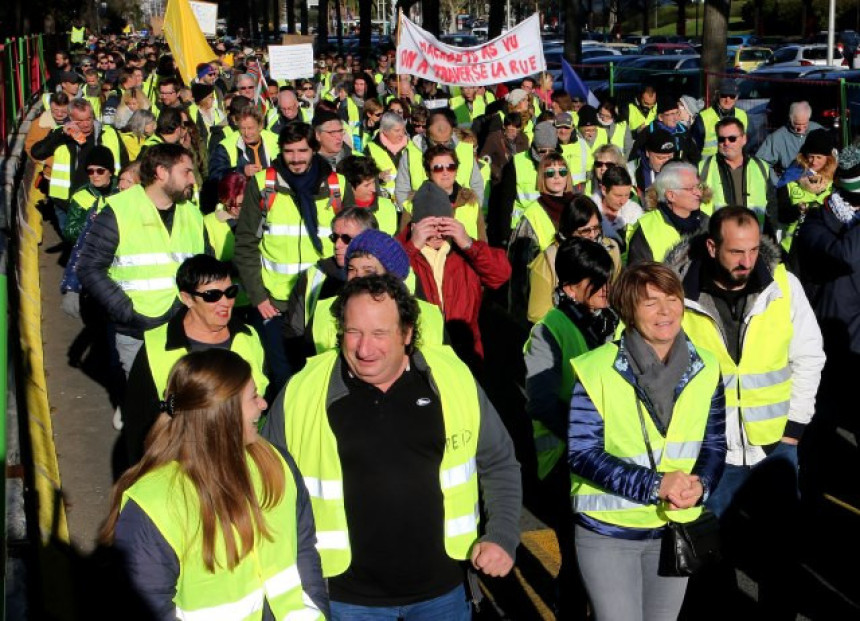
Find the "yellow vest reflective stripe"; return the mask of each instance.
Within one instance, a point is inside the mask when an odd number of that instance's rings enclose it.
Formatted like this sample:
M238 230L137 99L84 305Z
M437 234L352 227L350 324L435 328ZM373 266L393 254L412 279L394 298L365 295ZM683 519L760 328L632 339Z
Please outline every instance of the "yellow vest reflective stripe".
M285 477L285 493L279 504L263 511L263 515L272 538L256 535L254 547L233 570L226 570L226 547L221 529L216 527L215 551L216 569L211 573L203 563L199 499L195 486L174 461L145 475L123 494L122 506L131 498L146 513L179 559L180 569L174 598L176 618L190 621L213 620L261 620L265 600L277 619L324 619L303 590L297 564L296 488L292 474L282 457L277 455ZM245 457L257 498L262 498L263 487L260 474L253 459Z
M176 362L190 350L180 348L167 350L167 323L145 332L144 338L149 366L157 391L159 398L164 398L164 392L167 386L170 372ZM249 363L258 394L264 394L268 384L268 380L264 372L264 363L265 357L263 348L257 332L250 326L245 326L249 333L238 332L234 335L229 349Z
M653 106L645 116L640 109L635 103L632 102L628 104L628 120L631 130L635 132L644 124L650 123L656 119L657 111L657 107Z
M318 253L308 234L298 208L291 194L278 191L271 206L266 213L263 228L263 234L259 244L262 268L261 274L263 282L270 295L277 300L287 300L299 274L313 265L322 258L333 254L333 245L328 237L331 232L330 226L334 215L329 196L316 198L318 229L318 235L322 245L322 251ZM266 170L262 170L254 177L262 193L266 183ZM345 182L340 177L340 184Z
M740 362L736 364L728 353L722 336L713 319L688 299L684 315L683 326L687 334L697 347L705 348L717 355L722 371L725 385L727 417L739 414L750 445L766 445L780 441L787 423L791 395L792 377L788 355L793 332L790 304L790 286L785 266L780 263L773 275L777 287L763 312L751 316L744 334Z
M463 97L453 97L449 102L449 106L455 114L458 126L470 126L475 118L485 114L486 110L485 102L482 98L476 97L472 103L472 109L470 110L467 103Z
M110 150L114 158L114 174L118 175L122 167L122 154L121 137L115 128L108 126L103 126L99 138L99 142Z
M718 146L716 130L716 125L721 118L713 107L709 107L700 113L705 133L703 146L701 154L703 158L709 156L716 155ZM734 107L734 118L737 118L743 125L746 131L748 127L748 118L746 112L740 108Z
M555 226L550 218L546 213L543 207L538 201L534 201L527 206L522 216L528 221L536 235L541 252L547 249L555 240L556 230Z
M267 129L261 130L261 138L268 160L268 164L271 165L279 152L277 135ZM240 132L236 132L223 139L219 144L225 148L229 158L231 168L235 169L238 164L238 142L241 137Z
M746 165L745 189L746 193L742 205L756 212L760 225L763 226L767 207L767 193L770 170L769 164L757 158L751 157ZM713 192L713 197L709 204L712 210L717 210L727 205L723 190L723 186L715 156L704 159L700 164L700 176L701 182L711 188Z
M790 204L794 205L805 204L809 207L816 205L823 205L825 199L832 192L832 181L827 184L827 188L817 195L802 187L798 182L790 182L787 184ZM782 237L780 243L787 253L790 251L794 237L798 229L800 220L797 220L787 225L782 225Z
M625 139L627 128L627 121L619 121L611 124L612 132L611 134L607 131L608 142L618 147L623 155L625 148Z
M108 270L108 276L122 288L132 301L135 312L148 317L160 317L170 309L177 297L175 274L180 264L187 258L204 252L204 228L201 214L195 205L187 201L176 204L171 233L168 233L157 210L141 185L136 185L111 197L108 201L116 217L119 240L113 263Z
M284 401L285 435L288 448L304 477L311 499L317 530L317 547L321 555L323 575L328 577L339 575L348 569L351 561L348 526L343 497L343 480L336 439L329 425L326 404L328 389L334 367L339 355L338 351L329 351L309 359L304 369L288 382ZM439 479L444 508L444 543L447 555L456 560L465 560L478 536L478 483L476 458L480 421L480 407L476 385L471 373L447 346L428 346L421 349L441 398L446 438L456 437L457 442L448 440L442 460Z
M539 198L540 194L537 188L537 169L531 157L530 150L515 154L513 159L516 178L516 197L514 203L512 214L512 229L516 226L525 210L531 202L535 201Z
M583 139L579 139L574 143L570 143L561 145L561 153L567 164L573 185L583 183L586 181L588 171L593 167L593 155L592 151Z
M561 350L562 378L557 395L562 404L569 405L575 380L574 370L570 361L588 350L585 340L578 328L560 309L552 308L532 330L532 334L541 324L547 328ZM532 423L535 446L537 456L538 476L541 480L547 476L564 455L567 443L551 432L544 424L534 419ZM524 354L528 354L531 347L531 335L524 347Z
M637 396L633 386L613 367L619 348L615 343L609 343L575 358L572 363L577 380L581 382L604 422L604 450L622 461L651 468L636 407ZM704 364L694 374L676 400L666 436L661 435L643 404L643 415L658 472L682 471L690 474L695 465L705 434L712 397L720 379L720 365L710 352L697 348L698 354ZM662 503L655 505L643 504L609 492L574 473L572 489L574 511L607 523L630 528L659 528L669 521L689 522L701 515L702 507L668 511Z
M668 223L660 210L656 209L645 213L629 230L627 242L628 246L633 233L640 228L651 250L654 261L659 262L663 261L671 248L681 241L681 236L677 229Z
M56 149L53 155L53 163L49 187L49 197L61 200L68 200L70 195L71 179L71 154L67 145L63 144Z
M474 149L472 145L464 142L458 142L454 149L457 155L459 165L455 179L462 187L469 188L473 168L475 164ZM407 142L406 153L409 168L412 191L416 191L427 178L423 164L423 151L411 140Z
M323 283L326 277L324 273L317 265L312 265L306 272L306 285L304 301L305 323L306 327L310 326L316 310Z
M388 180L381 183L382 189L386 191L389 197L394 197L395 184L397 173L397 167L394 161L386 150L373 141L369 141L364 149L366 153L375 163L380 171L388 175Z
M334 349L338 346L336 321L330 310L335 298L333 297L316 301L316 307L312 314L311 332L316 352L319 354ZM415 298L420 310L418 321L419 337L418 342L420 346L429 345L442 345L444 341L444 317L439 307L429 302ZM409 287L409 276L406 281L411 293L414 290L414 280Z
M71 30L70 37L70 42L73 44L80 44L84 43L84 40L86 28L82 27L78 28L73 26Z

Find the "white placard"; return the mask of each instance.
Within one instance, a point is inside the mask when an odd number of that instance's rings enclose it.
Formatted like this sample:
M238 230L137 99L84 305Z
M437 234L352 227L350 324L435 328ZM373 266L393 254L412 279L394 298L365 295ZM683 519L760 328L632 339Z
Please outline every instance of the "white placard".
M534 14L506 33L484 44L467 48L455 47L444 43L406 18L402 16L400 40L397 46L396 73L413 75L448 85L470 86L487 85L519 80L546 70L546 65L540 35L539 16Z
M297 79L314 78L313 46L309 43L292 45L268 45L269 59L269 74L272 79Z
M215 37L217 33L217 28L218 6L216 3L198 1L196 0L189 0L189 4L196 17L201 30L206 37Z

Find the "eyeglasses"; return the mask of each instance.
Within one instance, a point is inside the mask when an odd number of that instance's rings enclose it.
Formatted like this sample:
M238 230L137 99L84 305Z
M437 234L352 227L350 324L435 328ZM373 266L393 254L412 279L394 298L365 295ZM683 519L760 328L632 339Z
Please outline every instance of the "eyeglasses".
M558 174L562 178L566 178L568 174L568 168L560 168L556 169L552 168L548 168L544 170L544 176L547 178L554 178Z
M583 227L579 228L574 231L574 236L590 238L598 235L602 232L602 228L600 224L590 227Z
M426 128L426 124L420 123L412 123L412 127L415 129L421 129Z
M718 99L731 99L733 100L738 98L738 95L724 94L720 94Z
M159 91L159 94L162 96L167 96L176 94L176 91Z
M102 175L109 171L108 169L103 167L89 167L85 170L87 170L87 176Z
M328 235L329 240L333 243L337 243L338 240L341 240L346 246L353 240L353 236L346 234L338 234L333 232Z
M233 299L237 297L239 289L239 285L235 284L228 287L224 290L212 289L200 292L195 291L189 292L192 296L201 298L205 303L215 303L221 300L222 296L228 299Z
M692 192L702 192L705 188L704 184L697 184L692 186L686 187L680 187L675 189L675 191L680 191L682 190Z
M598 161L594 161L594 167L595 169L602 168L607 168L615 164L613 163L615 162Z
M717 136L718 143L722 144L726 142L735 143L742 136L736 135L732 135L728 136Z
M450 163L448 164L433 164L431 167L432 172L437 173L445 171L450 172L454 172L458 169L458 165L455 163Z
M557 150L556 149L550 148L544 148L540 149L536 149L536 153L539 155L543 156L548 154L553 153Z
M254 90L255 87L252 85L248 86L244 86L238 87L237 91L238 90L240 91L249 90Z

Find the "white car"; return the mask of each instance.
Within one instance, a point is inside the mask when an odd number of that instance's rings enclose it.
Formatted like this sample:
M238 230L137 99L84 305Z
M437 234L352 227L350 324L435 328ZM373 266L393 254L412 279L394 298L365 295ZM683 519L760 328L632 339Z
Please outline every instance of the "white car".
M827 66L827 45L815 44L804 45L796 44L782 47L775 50L773 55L766 65L768 67L810 66ZM843 57L840 51L834 47L833 52L834 63L838 62L841 63Z

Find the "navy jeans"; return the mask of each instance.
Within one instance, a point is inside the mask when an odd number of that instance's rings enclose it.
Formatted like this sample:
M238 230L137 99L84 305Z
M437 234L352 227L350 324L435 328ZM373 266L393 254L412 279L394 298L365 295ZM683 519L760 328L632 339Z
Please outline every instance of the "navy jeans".
M740 466L726 464L722 477L717 487L711 494L706 503L707 508L721 518L732 502L739 489L745 484L755 469L774 462L778 460L788 462L797 472L798 464L798 446L779 442L771 454L754 466Z
M471 606L466 597L464 586L459 586L448 593L439 597L409 605L384 607L366 606L330 601L332 621L396 621L400 618L404 621L469 621L471 617Z

